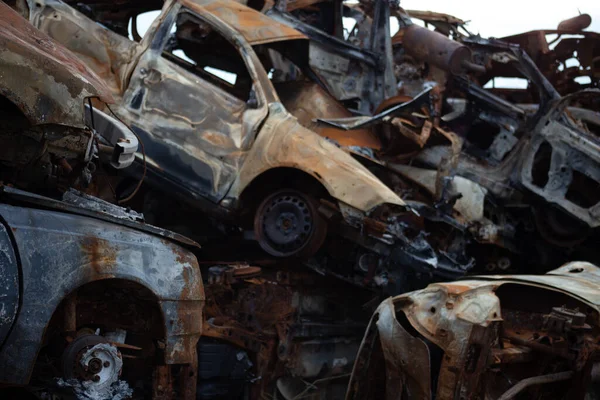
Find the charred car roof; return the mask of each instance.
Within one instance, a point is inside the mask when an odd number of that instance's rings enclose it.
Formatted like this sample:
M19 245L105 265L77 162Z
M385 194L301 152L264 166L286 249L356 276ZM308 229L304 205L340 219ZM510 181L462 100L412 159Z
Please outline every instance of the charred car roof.
M280 23L259 12L239 3L227 0L223 1L209 0L180 0L181 4L197 12L201 15L207 12L214 15L240 32L251 46L290 40L307 39L305 35L298 31L286 25Z

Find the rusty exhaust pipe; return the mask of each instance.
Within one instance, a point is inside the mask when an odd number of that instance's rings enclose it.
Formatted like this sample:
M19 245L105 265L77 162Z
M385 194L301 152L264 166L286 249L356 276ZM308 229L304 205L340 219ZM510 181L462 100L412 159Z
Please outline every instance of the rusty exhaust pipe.
M591 25L592 20L590 14L580 14L578 16L564 20L560 22L557 28L558 30L575 32L573 31L581 31L585 29Z
M428 63L453 74L458 75L468 72L485 73L485 67L471 62L472 54L471 50L467 47L438 33L414 24L405 28L402 41L405 50L407 54L417 59Z

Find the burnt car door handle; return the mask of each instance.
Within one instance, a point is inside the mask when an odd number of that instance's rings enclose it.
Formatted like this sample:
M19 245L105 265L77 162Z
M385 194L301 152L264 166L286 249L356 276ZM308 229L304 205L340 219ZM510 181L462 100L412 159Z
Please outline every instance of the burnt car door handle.
M153 68L145 69L147 68L141 68L140 71L140 75L143 82L147 85L152 85L157 83L161 81L162 77L162 76L161 72Z

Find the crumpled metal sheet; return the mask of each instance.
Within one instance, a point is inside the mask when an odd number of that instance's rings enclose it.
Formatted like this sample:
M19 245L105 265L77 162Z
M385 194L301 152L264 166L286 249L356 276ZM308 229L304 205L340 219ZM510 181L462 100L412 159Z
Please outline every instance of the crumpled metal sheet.
M114 101L105 83L86 67L84 63L71 53L62 45L36 29L5 3L0 3L0 65L2 88L2 95L7 97L22 110L32 124L57 124L81 128L85 127L83 110L85 97L98 96L102 100L109 103Z
M523 304L523 310L530 310L532 314L523 314L519 317L518 311L501 307L501 302L509 301L510 292L500 292L505 286L512 288L519 287L523 290L542 290L567 295L553 297L555 302L571 298L578 304L591 307L587 312L587 321L596 321L600 307L600 268L586 262L572 262L544 275L525 275L479 276L463 281L430 284L427 288L387 299L378 308L371 321L357 358L365 368L355 366L349 387L347 399L374 398L367 381L369 376L368 367L381 372L383 366L386 376L386 399L397 399L399 393L406 393L410 398L431 399L431 390L436 390L437 398L452 399L457 392L468 397L481 393L482 388L477 382L492 362L503 362L492 358L493 350L502 351L502 346L497 345L497 340L510 337L512 330L524 330L523 335L530 335L528 321L540 310L548 310L559 306L542 297L530 304ZM433 356L427 351L439 350L442 358L436 379L432 381L428 364ZM585 347L580 354L585 358L598 349L592 342L588 351ZM381 342L381 351L374 350L373 337ZM594 329L585 330L592 338L597 335ZM522 300L512 298L513 307ZM377 354L381 354L385 362L377 359ZM493 386L492 381L478 383ZM437 380L437 388L430 386ZM529 353L525 351L524 356L529 358ZM517 345L513 350L521 351ZM378 328L375 335L374 324Z

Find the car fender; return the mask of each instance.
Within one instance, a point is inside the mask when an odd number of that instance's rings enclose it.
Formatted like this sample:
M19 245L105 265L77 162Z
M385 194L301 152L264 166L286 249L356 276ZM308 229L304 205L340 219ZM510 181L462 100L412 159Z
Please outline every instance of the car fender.
M164 321L165 343L164 360L165 364L184 364L193 362L196 356L195 347L202 330L202 309L205 299L199 267L195 255L168 240L126 227L92 218L53 211L19 207L1 204L0 214L10 228L17 247L22 268L23 291L21 298L21 309L10 334L0 352L0 382L14 384L27 384L43 340L46 328L58 306L64 298L85 284L101 280L122 280L135 282L149 289L155 296Z

